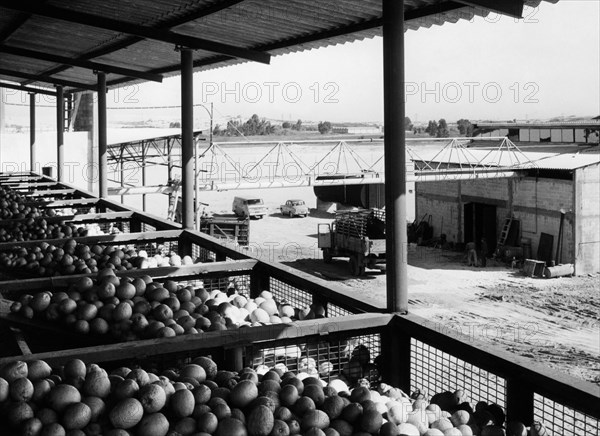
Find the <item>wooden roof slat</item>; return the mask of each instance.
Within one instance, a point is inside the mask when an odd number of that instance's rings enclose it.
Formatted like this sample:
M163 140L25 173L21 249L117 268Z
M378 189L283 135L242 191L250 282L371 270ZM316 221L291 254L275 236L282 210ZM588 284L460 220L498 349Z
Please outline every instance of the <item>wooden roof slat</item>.
M51 77L39 75L17 71L4 69L0 68L0 75L2 75L20 78L30 79L57 85L96 91L97 87L83 83Z
M0 0L0 6L34 15L39 15L54 19L71 22L155 40L174 44L193 49L200 49L267 64L271 61L269 54L207 40L202 38L191 37L166 30L162 30L127 22L56 7L47 5L40 5L28 0Z
M255 46L257 50L269 51L295 45L304 44L311 42L334 37L350 33L354 33L381 27L383 23L382 18L378 17L373 19L363 21L334 29L316 33L312 33L305 36L282 40L271 44ZM464 7L464 5L455 1L449 1L437 5L427 6L405 12L405 21L408 22L420 19L435 14L440 14L456 10ZM194 62L194 67L208 66L233 59L228 56L215 56L207 59ZM161 74L177 71L180 67L177 63L168 67L152 70L153 72ZM123 79L116 79L118 80L109 81L107 85L114 86L127 82Z
M337 0L330 2L315 0L184 0L80 0L74 1L50 0L44 5L42 0L0 0L0 35L13 31L6 45L78 60L86 60L169 77L180 74L180 60L171 40L164 41L147 38L143 35L133 35L137 26L158 36L162 32L175 37L196 39L248 51L258 52L265 56L276 56L381 36L382 0ZM504 3L490 0L405 0L405 30L416 30L486 15L492 11L516 16L524 5L535 8L542 2L555 3L559 0L508 0ZM30 83L44 87L48 80L40 81L37 76L47 79L58 74L58 79L81 83L91 87L96 87L96 79L89 70L78 66L72 67L56 62L37 60L0 52L0 68L32 74L31 80L18 80L23 85ZM211 69L246 62L245 58L231 53L219 54L213 50L194 49L194 71ZM146 79L111 72L109 86L140 82ZM14 27L20 12L30 11L35 14L14 32ZM61 14L50 17L42 13L48 9ZM73 19L83 16L95 22L82 22ZM14 76L0 75L0 80L12 81ZM71 25L65 25L64 19L70 14ZM110 22L126 28L110 26Z
M163 77L158 74L150 73L112 65L84 60L71 59L66 57L27 49L2 45L0 45L0 52L8 53L13 55L32 58L74 66L99 71L103 71L107 73L114 73L130 77L157 82L162 82ZM52 74L46 74L48 77Z
M35 93L45 95L53 96L55 97L57 95L56 92L49 91L47 90L30 87L21 85L15 85L2 82L0 82L0 88L14 89L14 90L26 92L31 93Z
M160 29L167 30L171 28L185 23L190 20L194 20L202 18L243 2L245 0L225 0L210 6L204 6L197 10L189 14L182 17L176 17L161 21L155 26ZM95 58L118 51L144 40L144 38L133 36L129 36L121 40L100 48L85 53L77 57L78 60L86 60ZM68 66L62 65L45 72L46 74L51 75L61 72L69 68Z

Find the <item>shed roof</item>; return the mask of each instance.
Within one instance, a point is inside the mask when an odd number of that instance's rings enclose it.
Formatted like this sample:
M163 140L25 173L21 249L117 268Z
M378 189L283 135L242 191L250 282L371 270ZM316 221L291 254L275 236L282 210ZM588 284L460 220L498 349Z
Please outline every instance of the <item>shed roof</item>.
M520 145L518 149L510 150L505 149L501 151L496 147L448 148L441 154L439 148L431 148L424 150L418 149L418 157L412 158L418 162L427 162L434 167L440 164L458 165L464 167L476 168L489 167L534 168L571 171L577 169L600 163L600 146L561 145L553 146L524 146Z
M0 0L0 80L49 88L53 83L65 86L65 91L96 89L94 70L109 72L108 85L114 86L135 81L157 80L180 73L180 57L175 48L181 46L194 48L194 69L198 71L249 61L267 62L273 56L370 38L382 34L382 0L288 0L284 2L280 0L47 0ZM405 0L405 29L418 29L485 15L493 11L519 16L524 5L537 6L542 0L511 0L500 2L485 0ZM554 4L559 0L544 0Z

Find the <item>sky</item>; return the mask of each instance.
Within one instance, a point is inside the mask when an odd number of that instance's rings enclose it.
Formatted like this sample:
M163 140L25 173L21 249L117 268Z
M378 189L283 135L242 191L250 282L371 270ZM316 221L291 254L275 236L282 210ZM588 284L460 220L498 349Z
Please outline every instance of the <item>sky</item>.
M596 116L600 114L600 2L596 0L561 0L556 4L544 2L537 8L525 8L523 20L496 15L405 32L406 113L414 122L445 118L450 121L466 118L473 120L543 119L559 116ZM274 57L269 65L250 63L194 74L194 103L214 104L215 122L222 123L238 115L245 120L255 113L268 119L344 122L383 122L383 106L382 37L320 49ZM153 107L179 104L180 88L179 77L172 77L160 84L148 83L111 91L108 99L109 107ZM126 117L145 119L163 116L178 118L178 109L109 110L109 122ZM196 108L196 123L207 124L208 115L204 109Z

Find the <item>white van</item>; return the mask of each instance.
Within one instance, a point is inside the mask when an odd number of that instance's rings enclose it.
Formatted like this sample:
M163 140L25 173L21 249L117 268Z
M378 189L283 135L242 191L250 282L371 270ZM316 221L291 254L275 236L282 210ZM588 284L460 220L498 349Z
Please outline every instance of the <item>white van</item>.
M255 217L259 219L264 217L268 211L264 204L263 200L260 198L252 198L234 197L232 207L232 211L237 215L243 217Z

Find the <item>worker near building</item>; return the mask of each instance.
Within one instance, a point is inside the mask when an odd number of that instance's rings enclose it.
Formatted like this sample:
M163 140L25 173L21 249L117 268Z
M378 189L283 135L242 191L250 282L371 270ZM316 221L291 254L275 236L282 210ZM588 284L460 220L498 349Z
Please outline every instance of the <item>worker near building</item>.
M467 265L470 266L477 266L478 262L476 248L475 242L469 242L466 244L467 260Z
M485 237L484 236L481 240L481 246L480 244L481 252L480 250L481 263L481 267L486 267L487 261L488 249L487 242Z

